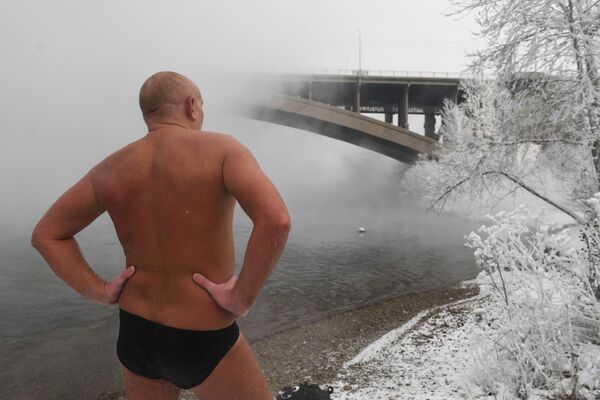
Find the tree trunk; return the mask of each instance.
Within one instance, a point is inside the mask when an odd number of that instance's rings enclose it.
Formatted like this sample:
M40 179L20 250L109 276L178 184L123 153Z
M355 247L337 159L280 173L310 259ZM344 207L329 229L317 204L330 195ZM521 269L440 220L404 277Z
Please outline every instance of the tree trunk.
M563 8L567 14L569 25L569 29L572 36L573 44L577 67L578 79L582 85L585 79L588 79L592 87L592 91L588 86L584 93L582 102L585 106L586 112L584 127L589 129L587 140L591 140L591 154L596 180L596 190L600 191L600 122L598 119L598 109L600 106L600 99L597 98L598 89L600 89L600 79L593 52L591 40L594 36L593 32L586 31L584 27L580 26L576 29L576 20L574 16L574 9L573 0L568 0L568 9ZM580 16L579 21L584 16ZM579 37L580 33L584 37Z
M566 11L569 24L569 29L572 36L573 43L573 47L575 51L576 62L577 66L578 77L581 81L583 78L583 67L584 63L583 60L583 56L581 52L581 49L575 28L574 9L572 0L568 0L568 9L564 11Z
M592 147L591 152L596 178L597 185L596 190L600 191L600 100L599 96L600 90L600 78L598 69L592 48L593 44L588 42L594 38L585 31L586 35L584 56L585 58L587 78L588 78L591 86L591 102L587 108L592 140Z
M593 144L592 149L592 154L593 164L595 169L597 186L596 191L597 189L600 193L600 140L596 140Z

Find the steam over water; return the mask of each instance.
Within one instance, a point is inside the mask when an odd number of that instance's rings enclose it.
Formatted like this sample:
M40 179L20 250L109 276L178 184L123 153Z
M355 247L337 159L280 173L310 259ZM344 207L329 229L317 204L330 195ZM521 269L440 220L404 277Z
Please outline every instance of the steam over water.
M474 277L476 271L471 251L463 246L463 236L476 226L461 219L424 214L421 205L411 204L401 190L401 175L406 167L398 162L356 147L308 133L245 120L246 131L241 130L223 120L218 122L250 147L265 170L279 188L290 209L293 227L288 245L277 268L250 315L240 323L248 338L255 339L283 329L318 319L334 312L384 300L401 294L434 288ZM94 398L99 394L116 390L122 387L114 348L117 329L116 309L93 304L83 300L56 278L42 260L28 245L28 234L37 215L23 217L21 224L9 217L1 229L2 257L0 261L0 358L3 362L0 378L0 399L39 399ZM91 265L106 279L123 267L124 259L109 219L103 216L78 236L83 251ZM252 224L241 211L237 210L235 220L236 256L239 266ZM367 234L357 233L360 226L367 228ZM42 210L49 204L37 204Z

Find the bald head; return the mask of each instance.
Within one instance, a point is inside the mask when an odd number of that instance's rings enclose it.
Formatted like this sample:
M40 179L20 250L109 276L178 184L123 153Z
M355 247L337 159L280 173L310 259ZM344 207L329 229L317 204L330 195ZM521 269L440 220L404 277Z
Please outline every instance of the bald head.
M145 81L140 90L139 97L139 102L141 110L145 120L151 117L166 117L179 118L185 116L186 112L186 107L191 98L195 98L200 107L202 101L199 89L191 80L184 76L174 72L165 71L154 74Z

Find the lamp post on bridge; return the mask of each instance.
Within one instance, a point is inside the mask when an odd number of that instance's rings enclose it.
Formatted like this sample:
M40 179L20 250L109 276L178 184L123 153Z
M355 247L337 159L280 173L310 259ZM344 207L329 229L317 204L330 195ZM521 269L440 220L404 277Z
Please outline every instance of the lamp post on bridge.
M361 87L362 65L362 47L361 32L358 28L358 65L357 78L357 82L354 99L354 112L360 113L361 106L360 93Z
M360 77L362 74L362 47L361 32L359 28L358 31L358 76Z

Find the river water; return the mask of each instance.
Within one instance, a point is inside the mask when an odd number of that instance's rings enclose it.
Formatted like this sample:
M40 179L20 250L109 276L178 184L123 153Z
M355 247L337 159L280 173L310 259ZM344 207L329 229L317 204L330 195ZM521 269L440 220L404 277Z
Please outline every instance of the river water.
M288 244L280 262L251 313L239 324L250 339L256 339L277 331L318 319L335 312L385 300L402 294L436 288L474 277L477 272L470 249L464 247L464 235L476 227L474 223L454 217L440 217L422 212L415 205L392 209L374 204L366 211L354 212L333 207L322 213L292 212L293 227ZM117 309L85 302L58 280L28 244L28 237L4 226L0 232L2 255L0 262L0 357L2 364L0 371L0 399L95 399L99 394L122 389L114 347L116 336ZM102 217L77 237L88 260L101 275L108 278L116 273L123 264L123 255L108 218ZM251 222L239 211L235 217L236 258L240 264L251 228ZM360 226L366 227L366 234L357 233Z

